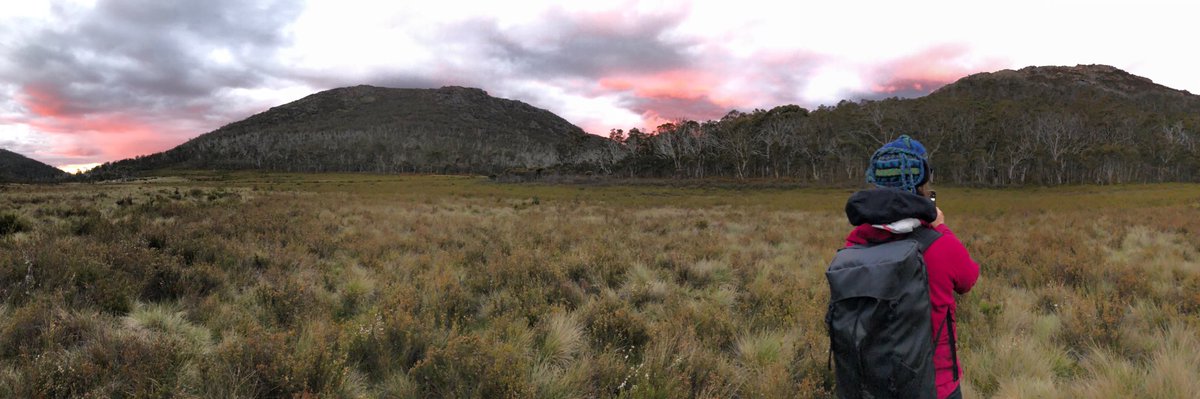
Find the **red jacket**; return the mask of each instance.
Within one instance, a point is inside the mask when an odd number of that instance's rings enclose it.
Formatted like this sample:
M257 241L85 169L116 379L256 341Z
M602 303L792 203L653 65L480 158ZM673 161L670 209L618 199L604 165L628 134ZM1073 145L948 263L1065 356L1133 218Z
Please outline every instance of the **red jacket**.
M965 294L974 286L979 274L979 265L972 260L964 246L946 225L942 224L934 229L943 235L929 247L924 254L929 284L930 299L932 307L932 321L936 343L934 362L938 398L945 398L959 386L953 375L953 368L955 363L950 346L949 332L939 326L944 326L948 311L952 316L956 308L954 293ZM846 237L846 246L889 241L902 238L904 234L897 234L866 224L860 224ZM960 364L958 376L962 379L962 369Z

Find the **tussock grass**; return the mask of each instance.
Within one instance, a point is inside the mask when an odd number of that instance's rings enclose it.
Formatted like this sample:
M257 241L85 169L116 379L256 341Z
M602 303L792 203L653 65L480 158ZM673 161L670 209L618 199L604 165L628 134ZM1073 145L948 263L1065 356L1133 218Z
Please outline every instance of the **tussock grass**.
M661 302L669 296L674 288L674 284L663 278L655 271L640 264L636 264L626 273L626 279L621 288L621 296L626 298L636 306L641 306L647 303Z
M793 351L791 339L785 334L774 332L760 332L746 335L739 338L736 344L738 358L744 366L751 368L764 368L790 360Z
M585 333L583 324L572 315L559 312L549 315L544 322L544 335L539 348L538 359L541 363L558 368L566 368L572 363L585 347Z
M144 304L138 303L123 320L123 330L139 331L149 334L157 334L177 340L193 354L202 354L210 350L212 345L212 334L209 330L186 319L184 312L174 305L168 304Z
M823 271L849 229L840 210L851 190L699 187L503 185L472 177L254 174L238 173L117 184L22 186L4 192L0 215L16 215L21 231L0 236L0 397L494 397L826 397L833 391L823 319L827 294ZM984 269L977 288L959 301L960 354L964 363L964 392L973 397L1199 397L1200 251L1198 185L1171 184L1010 190L938 188L948 222Z

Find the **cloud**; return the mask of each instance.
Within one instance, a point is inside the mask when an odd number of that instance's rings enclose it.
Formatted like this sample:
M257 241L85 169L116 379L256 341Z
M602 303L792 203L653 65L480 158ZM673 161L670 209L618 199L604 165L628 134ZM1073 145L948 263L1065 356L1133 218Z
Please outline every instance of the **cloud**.
M480 85L495 95L514 96L548 107L593 133L602 133L611 128L652 127L664 121L683 118L701 120L718 118L734 108L767 108L786 103L804 102L799 93L825 57L802 50L733 51L706 38L680 33L679 28L689 18L690 7L643 11L623 4L615 8L578 12L550 9L536 18L539 23L506 28L502 21L484 18L469 19L449 25L442 31L426 34L430 38L435 37L449 48L459 48L468 57L453 57L438 68L444 72L442 81L463 85ZM608 105L641 116L634 126L611 124L628 118L613 118L606 126L589 115L581 115L562 105L562 93L519 90L528 81L549 82L555 86L569 88L576 104L604 98ZM477 77L473 79L453 79L462 76Z
M19 121L35 131L51 137L51 145L42 148L36 154L54 164L75 163L100 157L127 154L138 155L166 150L177 144L179 138L191 133L189 128L196 124L181 123L177 115L163 116L154 114L146 115L123 110L83 111L71 107L68 99L53 86L26 85L16 97L16 101L29 111L28 115Z
M296 14L295 5L229 0L178 3L142 0L138 1L101 1L64 27L44 27L32 33L13 51L15 70L1 72L5 80L31 84L60 86L70 111L81 113L140 107L168 109L224 87L251 87L264 84L279 66L271 64L270 54L287 42L281 28Z
M713 89L718 83L719 78L705 71L680 69L648 74L628 76L620 75L599 78L598 85L601 91L622 93L620 104L639 115L653 124L665 119L681 118L688 119L706 119L723 112L729 105L720 103L712 98Z
M687 8L660 11L644 14L626 9L614 9L595 12L572 13L554 7L540 18L545 23L538 26L504 29L496 21L482 25L483 29L473 34L482 34L489 39L486 48L489 58L511 65L521 75L547 77L600 77L611 74L661 72L689 65L693 60L688 50L700 43L695 39L673 37L668 33L687 16ZM454 29L455 32L469 32L469 22Z
M483 87L494 95L517 98L559 113L593 133L602 133L611 128L627 128L631 126L606 125L596 119L595 114L620 114L616 111L600 111L596 107L613 107L645 117L662 114L677 114L676 110L690 110L681 116L697 117L724 106L715 106L695 79L706 72L691 69L702 61L697 49L702 43L699 39L675 35L671 32L688 16L688 7L641 11L628 3L585 11L568 11L554 6L538 12L532 24L515 24L493 17L474 17L450 23L418 36L420 41L439 42L445 48L457 48L459 53L439 61L437 79L440 83ZM591 111L577 110L563 103L592 105ZM545 85L530 82L543 82L569 91L546 90ZM657 108L659 104L673 106L670 110ZM704 77L705 82L716 83L712 77Z
M689 14L687 5L647 9L641 5L628 2L615 4L594 4L587 10L568 10L553 4L543 7L517 7L516 15L505 7L450 11L432 4L410 5L385 10L366 5L346 10L315 4L294 25L296 44L282 53L298 67L287 70L285 77L319 89L365 84L389 87L434 88L449 85L480 87L495 96L517 99L553 111L597 134L628 120L627 113L645 114L645 107L660 101L654 92L647 97L610 85L620 80L641 84L656 75L677 73L701 63L701 39L672 33ZM332 56L318 57L304 50L317 48ZM692 96L699 106L712 101L701 96ZM686 99L676 98L671 102L686 107ZM347 25L349 19L362 23Z
M20 154L27 157L40 160L46 162L35 155L40 149L44 148L47 144L44 140L34 135L27 132L11 131L6 131L6 129L0 129L0 149L3 149Z
M890 52L883 61L854 59L830 50L872 44L854 35L824 34L841 26L839 21L778 19L763 24L762 6L731 5L717 13L713 7L687 3L591 2L568 9L552 1L521 7L499 2L465 6L448 2L406 2L385 4L364 0L319 1L231 0L184 2L98 0L92 5L54 2L38 17L35 9L16 19L0 17L0 143L37 151L34 155L56 165L109 161L159 151L258 111L325 89L362 84L390 87L431 88L449 85L480 87L495 96L517 99L552 111L596 134L603 134L612 128L650 128L673 119L715 120L735 108L743 111L789 104L811 107L841 99L920 96L967 74L1003 64L979 58L964 45L914 45Z
M827 57L800 51L763 51L740 55L731 53L719 48L709 48L697 55L683 68L632 74L619 74L601 77L596 84L598 92L608 95L617 94L621 100L617 104L643 116L643 124L637 127L652 128L664 122L679 119L702 120L716 119L735 109L746 111L756 108L768 109L782 104L812 104L802 93Z
M943 86L954 82L961 78L976 72L998 70L1008 66L1010 62L994 57L981 59L974 57L969 46L961 44L941 44L924 49L914 54L880 62L867 67L862 75L866 85L865 90L852 91L845 96L850 99L879 99L892 97L909 98L924 96Z
M297 15L300 5L293 2L223 0L197 2L125 1L101 0L91 7L65 3L54 3L48 23L11 29L14 40L0 45L7 62L0 64L0 84L15 94L7 100L25 110L17 116L5 115L5 124L25 124L44 134L54 136L55 147L38 151L43 157L59 163L117 159L163 149L218 125L213 120L248 116L248 109L229 109L219 96L225 89L270 86L282 65L275 64L271 54L289 41L283 28Z

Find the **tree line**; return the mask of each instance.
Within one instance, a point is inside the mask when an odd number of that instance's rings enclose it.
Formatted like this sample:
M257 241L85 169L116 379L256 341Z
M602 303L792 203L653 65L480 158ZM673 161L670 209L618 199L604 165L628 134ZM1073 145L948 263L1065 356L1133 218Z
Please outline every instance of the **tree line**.
M917 139L927 147L937 181L961 185L1018 185L1107 184L1142 182L1196 181L1200 167L1200 121L1198 115L1169 97L1149 97L1134 99L1076 98L1073 102L1055 97L998 101L964 98L950 93L913 100L843 101L834 106L823 106L811 111L794 104L749 112L732 111L717 120L700 121L680 120L650 129L613 129L608 136L612 163L594 167L600 173L630 177L705 178L712 177L789 179L820 184L861 183L866 163L875 149L905 133Z

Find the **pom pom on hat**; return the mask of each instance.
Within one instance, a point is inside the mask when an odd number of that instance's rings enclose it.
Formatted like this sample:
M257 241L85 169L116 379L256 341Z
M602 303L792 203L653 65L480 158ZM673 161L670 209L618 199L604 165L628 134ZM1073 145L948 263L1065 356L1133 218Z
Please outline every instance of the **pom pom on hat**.
M902 135L901 137L883 146L872 155L866 173L866 181L879 187L892 187L915 193L917 187L928 181L930 172L926 149L920 142L906 135Z

